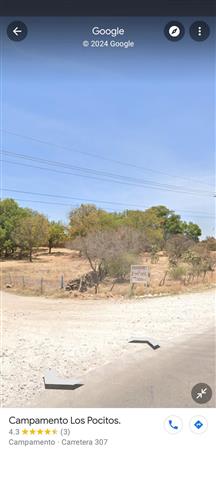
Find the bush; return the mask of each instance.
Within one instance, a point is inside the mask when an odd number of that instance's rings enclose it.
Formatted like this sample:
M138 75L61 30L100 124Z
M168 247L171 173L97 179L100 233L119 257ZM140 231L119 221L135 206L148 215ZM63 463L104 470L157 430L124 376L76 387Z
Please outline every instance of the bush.
M107 274L115 279L115 282L119 281L123 281L129 275L131 266L132 264L136 263L137 259L137 257L131 254L123 253L122 254L112 258L106 262L106 268Z
M169 262L172 267L177 266L177 265L179 261L188 250L193 247L194 243L193 241L187 238L183 235L179 234L180 235L174 235L166 242L166 246L165 248L167 253L169 257Z
M190 270L189 272L192 277L199 276L203 275L203 280L208 272L213 272L214 270L215 265L215 261L211 256L211 255L205 253L205 250L204 252L192 251L187 251L184 256L184 260L189 266Z
M216 239L213 237L209 237L204 241L201 243L205 244L208 251L216 251Z
M156 245L152 245L150 251L150 256L152 265L153 263L155 264L159 262L159 257L158 253L159 251L159 247Z
M174 281L180 280L180 281L184 280L187 273L187 270L185 266L179 265L180 266L175 266L170 268L169 272L171 279L176 280Z

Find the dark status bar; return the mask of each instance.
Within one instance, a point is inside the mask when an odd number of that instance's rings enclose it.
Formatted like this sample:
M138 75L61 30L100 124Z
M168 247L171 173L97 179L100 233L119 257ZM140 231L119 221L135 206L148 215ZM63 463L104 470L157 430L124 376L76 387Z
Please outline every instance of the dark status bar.
M0 16L26 16L171 16L215 16L216 12L216 0L129 0L80 0L0 0Z

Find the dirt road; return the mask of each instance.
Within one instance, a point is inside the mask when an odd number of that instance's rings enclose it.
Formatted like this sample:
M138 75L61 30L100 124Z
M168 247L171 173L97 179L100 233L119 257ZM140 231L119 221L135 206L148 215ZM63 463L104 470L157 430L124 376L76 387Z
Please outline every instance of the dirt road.
M175 387L179 379L184 377L188 370L190 355L190 345L196 355L191 356L193 379L204 380L198 377L193 367L197 362L202 343L205 338L203 349L205 361L202 376L208 368L208 382L214 375L214 338L213 334L215 309L214 305L215 293L213 289L204 292L164 297L116 301L116 300L90 300L49 299L38 297L22 297L7 293L3 293L3 369L4 391L3 406L23 407L36 405L43 406L73 406L76 398L81 399L76 406L83 405L82 389L67 393L65 398L61 391L59 396L52 395L55 405L51 405L51 392L44 392L43 377L44 371L48 368L56 369L63 377L83 377L89 386L89 406L97 402L93 385L96 381L101 394L100 406L105 406L102 400L102 384L104 375L116 384L120 385L123 378L128 382L126 372L135 377L139 363L146 368L139 370L150 389L148 396L157 407L157 395L150 387L151 378L164 378L169 364L169 376ZM118 406L136 406L140 403L123 385L115 394L107 396L108 402L114 401ZM162 347L156 351L150 351L148 347L142 345L128 344L128 338L135 335L154 337ZM141 399L142 395L138 388L136 398ZM182 361L187 352L187 363ZM187 374L185 380L188 384L189 378ZM169 391L166 399L170 398ZM177 352L180 357L176 357Z

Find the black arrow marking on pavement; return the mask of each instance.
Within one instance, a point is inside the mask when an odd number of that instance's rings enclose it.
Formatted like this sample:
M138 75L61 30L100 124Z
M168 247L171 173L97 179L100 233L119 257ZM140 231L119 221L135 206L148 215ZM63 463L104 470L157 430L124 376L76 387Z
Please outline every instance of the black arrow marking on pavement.
M148 339L136 338L130 339L128 343L132 343L145 344L149 345L153 350L155 350L161 347L160 346L159 344L158 344L152 340Z

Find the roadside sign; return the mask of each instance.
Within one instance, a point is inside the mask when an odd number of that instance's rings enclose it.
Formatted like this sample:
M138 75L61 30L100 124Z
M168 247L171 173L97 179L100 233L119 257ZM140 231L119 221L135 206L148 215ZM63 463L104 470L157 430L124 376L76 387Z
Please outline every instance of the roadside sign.
M149 284L150 276L150 270L148 266L140 265L131 265L130 279L130 283L132 284L136 283Z

